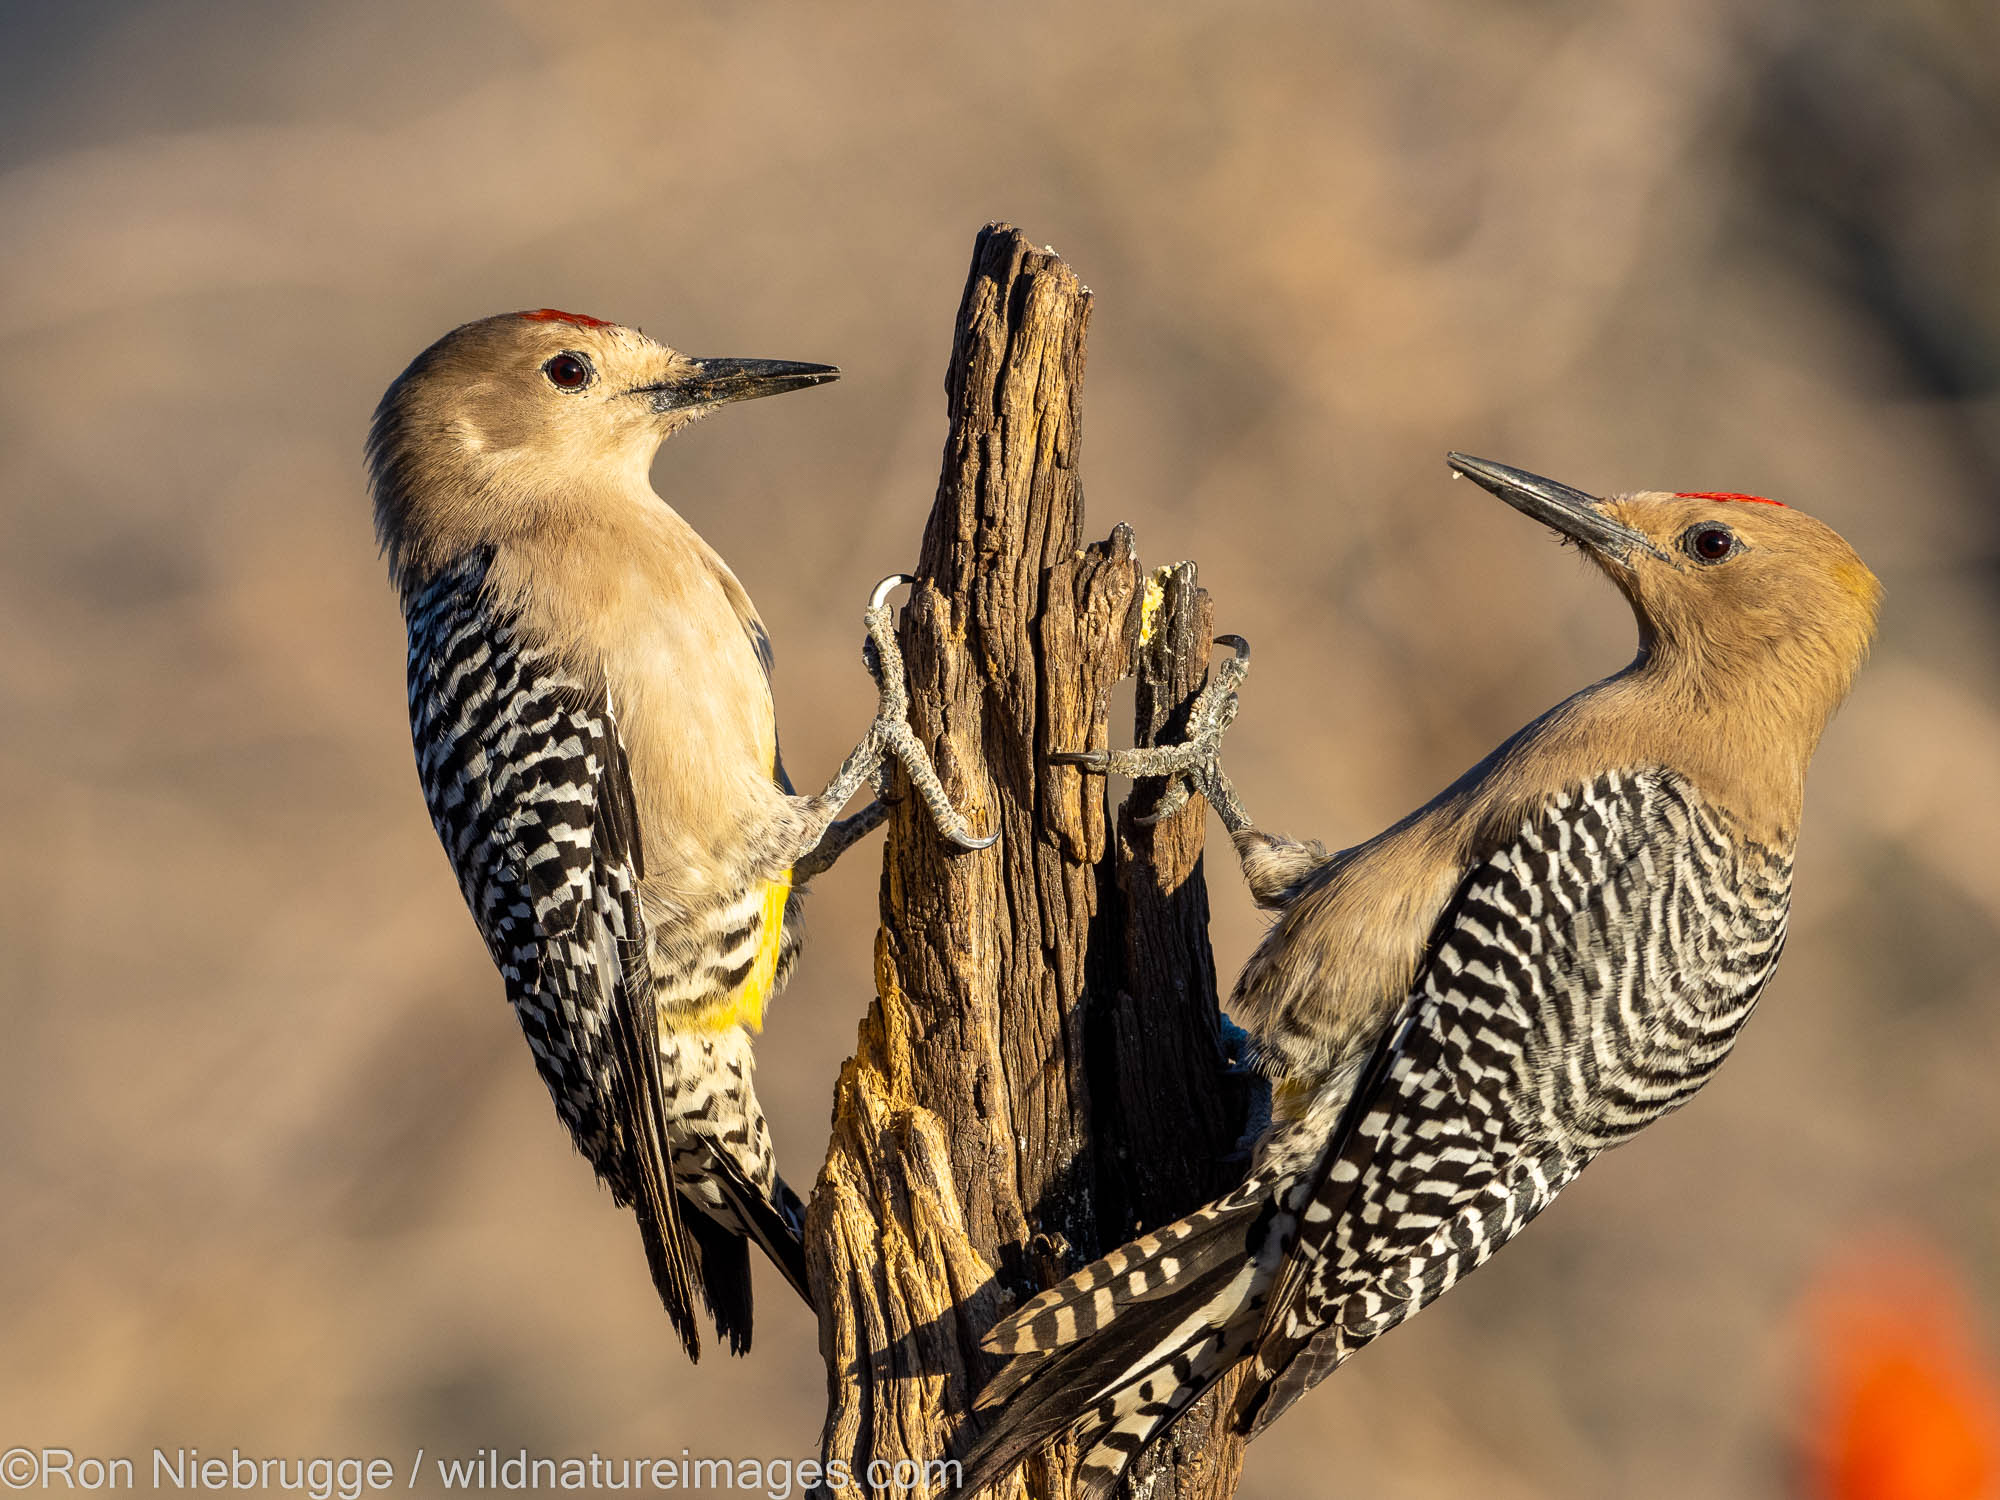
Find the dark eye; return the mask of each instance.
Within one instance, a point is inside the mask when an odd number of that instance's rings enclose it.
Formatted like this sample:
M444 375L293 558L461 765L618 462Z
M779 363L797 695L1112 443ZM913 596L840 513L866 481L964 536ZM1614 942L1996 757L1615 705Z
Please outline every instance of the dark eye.
M1690 528L1681 536L1682 548L1692 557L1705 564L1714 564L1726 560L1739 550L1740 545L1734 532L1726 526L1705 522Z
M590 362L583 355L567 351L554 355L543 364L542 371L555 386L566 391L580 390L590 383L593 373Z

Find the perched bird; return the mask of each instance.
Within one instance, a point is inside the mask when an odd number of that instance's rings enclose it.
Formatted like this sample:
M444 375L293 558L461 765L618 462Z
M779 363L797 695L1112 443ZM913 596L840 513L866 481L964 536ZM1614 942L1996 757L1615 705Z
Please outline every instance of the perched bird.
M435 342L392 383L375 413L367 449L377 531L407 620L409 705L420 780L434 823L563 1122L618 1202L635 1210L657 1291L692 1358L700 1353L691 1289L699 1285L723 1340L747 1349L752 1318L747 1235L807 1298L799 1201L780 1178L752 1079L751 1037L797 956L798 887L883 815L879 803L841 823L835 817L863 784L900 759L949 838L977 848L907 724L901 662L881 587L864 615L882 702L868 734L819 797L795 796L778 758L767 633L730 567L650 487L649 464L664 438L722 404L823 384L839 372L821 364L687 357L630 328L546 308L468 323Z
M1807 763L1870 646L1880 591L1875 579L1840 536L1801 512L1743 494L1644 493L1603 500L1519 470L1453 453L1450 466L1579 545L1629 599L1640 629L1637 659L1519 730L1433 800L1369 842L1333 854L1255 830L1218 765L1249 651L1242 641L1197 704L1189 743L1168 749L1058 756L1091 770L1174 777L1169 791L1202 790L1230 829L1254 895L1280 914L1236 984L1231 1008L1251 1031L1272 1084L1272 1114L1241 1187L1184 1219L1135 1240L1027 1303L987 1334L986 1349L1011 1358L978 1399L991 1418L965 1465L965 1494L1000 1478L1034 1448L1063 1435L1076 1444L1082 1494L1101 1495L1181 1411L1233 1367L1246 1365L1230 1415L1240 1431L1255 1435L1356 1350L1421 1309L1507 1242L1591 1160L1689 1099L1721 1064L1780 957Z

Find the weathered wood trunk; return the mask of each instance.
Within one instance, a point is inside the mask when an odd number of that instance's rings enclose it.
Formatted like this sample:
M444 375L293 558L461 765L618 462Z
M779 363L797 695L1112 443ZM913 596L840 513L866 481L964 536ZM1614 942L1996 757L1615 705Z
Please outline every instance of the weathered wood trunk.
M1168 1221L1227 1187L1245 1110L1241 1077L1225 1067L1201 865L1206 806L1198 799L1157 826L1107 814L1105 782L1045 762L1050 751L1104 744L1113 685L1137 673L1139 742L1174 728L1206 672L1210 611L1189 564L1147 575L1126 527L1086 547L1078 471L1081 381L1090 295L1060 259L996 224L978 237L947 376L950 422L942 475L901 631L916 731L977 828L1003 833L994 849L969 854L944 846L914 798L900 803L888 827L873 1001L836 1087L833 1136L807 1222L830 1399L822 1452L880 1493L949 1493L950 1471L931 1467L968 1436L972 1399L991 1364L976 1342L1013 1305L1144 1227ZM1210 1397L1141 1465L1152 1496L1221 1499L1235 1490L1242 1444L1222 1429ZM1029 1494L1056 1500L1071 1494L1066 1454L1028 1465Z

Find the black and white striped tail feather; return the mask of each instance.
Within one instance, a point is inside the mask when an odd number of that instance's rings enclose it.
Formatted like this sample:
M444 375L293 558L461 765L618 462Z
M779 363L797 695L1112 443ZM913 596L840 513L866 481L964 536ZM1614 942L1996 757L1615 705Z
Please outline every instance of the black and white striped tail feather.
M779 1201L774 1203L757 1194L746 1197L738 1206L737 1218L741 1226L723 1224L698 1208L684 1204L683 1221L698 1253L701 1285L718 1334L732 1354L746 1353L751 1345L753 1299L749 1247L753 1239L808 1305L814 1306L808 1282L802 1237L802 1205L782 1180L777 1185Z
M677 1186L670 1174L656 1198L654 1182L647 1178L644 1200L633 1202L655 1281L665 1302L672 1284L662 1285L661 1276L673 1277L677 1266L688 1267L715 1324L717 1336L734 1355L750 1349L754 1306L749 1246L753 1240L809 1307L813 1305L803 1247L803 1205L782 1178L775 1180L771 1197L730 1176L723 1192L725 1206L721 1212L691 1200ZM723 1176L712 1164L707 1175L713 1180ZM682 1290L682 1306L691 1306L691 1295ZM674 1316L675 1327L680 1331L682 1318ZM688 1352L698 1358L698 1343Z
M1089 1498L1107 1495L1134 1461L1186 1410L1241 1361L1254 1344L1261 1322L1269 1271L1246 1260L1225 1281L1219 1269L1189 1301L1194 1304L1181 1324L1169 1330L1147 1354L1128 1368L1071 1430L1080 1452L1076 1473L1078 1491Z
M771 1198L746 1186L726 1189L729 1210L726 1221L684 1201L685 1217L701 1253L703 1292L717 1325L718 1335L727 1341L733 1354L748 1351L750 1340L751 1288L748 1248L752 1239L810 1308L816 1306L809 1286L803 1241L803 1206L787 1184L778 1178Z
M685 1216L706 1218L732 1235L753 1238L810 1307L802 1239L804 1207L777 1173L767 1125L755 1091L752 1050L748 1035L731 1026L715 1033L668 1028L659 1033L663 1084L671 1118L670 1160ZM727 1295L727 1288L711 1279L711 1296Z
M1278 1218L1273 1183L1252 1183L1209 1207L1128 1244L1031 1300L987 1333L981 1347L1010 1360L979 1394L975 1407L998 1414L966 1458L963 1493L969 1495L1003 1477L1036 1449L1064 1434L1079 1448L1078 1481L1085 1495L1100 1494L1114 1483L1133 1457L1237 1361L1254 1337L1261 1318L1260 1294L1274 1256L1260 1253Z

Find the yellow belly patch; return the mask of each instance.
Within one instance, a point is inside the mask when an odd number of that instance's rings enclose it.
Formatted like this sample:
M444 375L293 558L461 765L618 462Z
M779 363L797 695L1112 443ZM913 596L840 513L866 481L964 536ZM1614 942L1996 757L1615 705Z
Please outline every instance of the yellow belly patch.
M708 1029L723 1030L740 1024L755 1033L762 1030L764 1007L772 991L783 940L783 918L791 887L790 869L766 885L763 896L759 945L754 961L744 980L720 1004L708 1009L701 1019Z
M1274 1118L1282 1122L1302 1116L1317 1092L1316 1087L1306 1080L1296 1077L1286 1077L1275 1082L1272 1089L1272 1106Z

